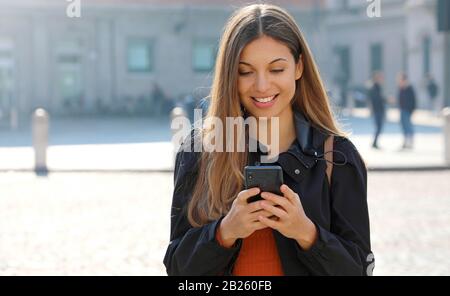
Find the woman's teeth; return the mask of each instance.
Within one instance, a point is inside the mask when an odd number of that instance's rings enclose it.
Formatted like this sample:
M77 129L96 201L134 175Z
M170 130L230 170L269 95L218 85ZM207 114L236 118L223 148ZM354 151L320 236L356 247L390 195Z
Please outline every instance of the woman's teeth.
M263 98L258 98L254 97L252 98L259 102L264 103L266 103L272 101L276 96L277 95L272 95L274 96Z

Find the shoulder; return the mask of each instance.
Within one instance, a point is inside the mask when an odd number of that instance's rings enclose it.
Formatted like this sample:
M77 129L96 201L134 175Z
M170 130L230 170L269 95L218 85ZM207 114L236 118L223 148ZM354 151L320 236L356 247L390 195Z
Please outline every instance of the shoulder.
M201 139L200 132L197 130L191 129L190 133L184 138L178 149L176 154L175 165L175 177L178 177L187 173L191 172L195 172L198 166L199 160L200 160L201 152L195 152L196 143L202 143L198 141Z
M365 171L367 170L365 163L362 157L356 147L351 140L346 137L338 136L334 136L334 162L343 166L348 165L358 169L358 170Z
M193 189L197 180L200 166L201 153L193 151L194 143L194 135L191 130L191 135L185 137L178 150L176 156L174 167L173 181L174 183L174 190L173 203L179 204L180 206L186 203L187 199L193 191Z
M342 150L349 151L357 151L356 147L355 146L351 140L347 137L341 136L334 136L334 147Z

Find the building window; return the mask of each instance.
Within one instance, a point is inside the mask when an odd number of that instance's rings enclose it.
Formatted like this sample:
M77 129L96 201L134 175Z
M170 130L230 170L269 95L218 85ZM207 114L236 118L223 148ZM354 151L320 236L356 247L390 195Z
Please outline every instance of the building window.
M431 69L431 64L430 60L431 54L431 39L429 36L425 36L423 40L423 73L426 74L430 73Z
M72 39L59 40L55 45L55 74L55 83L51 83L54 88L55 96L54 102L57 102L58 106L51 106L54 108L60 109L64 112L66 111L79 110L83 107L84 101L83 49L84 49L83 43L81 39L76 38Z
M129 39L127 46L127 63L129 72L151 72L153 69L153 45L150 40L140 39Z
M59 91L59 95L62 100L62 103L65 108L81 107L82 103L83 88L82 77L83 76L82 69L82 60L80 55L76 53L59 53L57 59L58 69Z
M336 55L337 63L337 67L335 70L335 78L338 82L338 84L347 84L351 79L351 51L350 47L346 46L336 46L334 49L334 54Z
M213 70L216 53L216 46L214 42L210 41L203 41L199 42L195 42L193 48L193 67L194 71L199 72L209 71Z
M371 66L371 72L378 71L382 71L383 69L383 47L381 43L375 43L377 44L372 44L370 48Z
M337 62L337 66L335 70L335 82L339 89L339 102L340 106L344 107L348 107L348 91L352 76L351 69L351 48L348 46L338 46L334 48L334 52L336 56ZM338 99L336 96L335 99Z
M13 105L13 96L15 80L14 74L15 70L15 64L13 52L14 48L12 41L8 40L0 40L0 115Z

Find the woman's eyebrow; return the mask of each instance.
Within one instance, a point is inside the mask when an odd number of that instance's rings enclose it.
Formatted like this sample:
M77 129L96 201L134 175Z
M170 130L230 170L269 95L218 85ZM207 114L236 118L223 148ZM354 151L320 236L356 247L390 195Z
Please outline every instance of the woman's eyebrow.
M274 63L281 60L286 61L288 60L284 58L278 58L274 60L269 63L270 64ZM240 61L239 64L244 64L249 66L253 66L251 64L243 61Z

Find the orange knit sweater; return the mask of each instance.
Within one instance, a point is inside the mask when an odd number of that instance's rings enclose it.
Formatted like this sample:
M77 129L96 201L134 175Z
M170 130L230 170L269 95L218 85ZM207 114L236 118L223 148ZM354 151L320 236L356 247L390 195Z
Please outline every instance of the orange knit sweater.
M251 235L243 240L241 248L233 270L233 275L240 276L279 276L284 275L283 272L281 263L273 233L271 228L267 228L256 231ZM218 228L216 234L216 238L220 245L224 245Z

